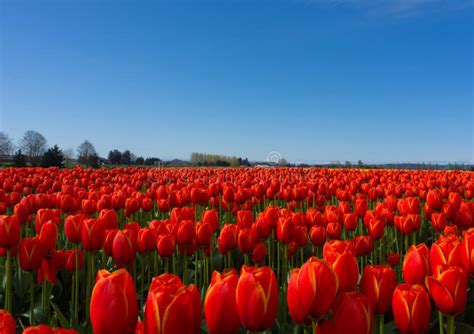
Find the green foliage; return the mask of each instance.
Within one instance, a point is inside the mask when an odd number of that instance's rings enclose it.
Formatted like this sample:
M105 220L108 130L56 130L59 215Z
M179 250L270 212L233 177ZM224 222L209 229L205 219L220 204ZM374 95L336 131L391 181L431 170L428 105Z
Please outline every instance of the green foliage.
M63 168L65 159L63 154L62 152L57 145L56 145L51 148L47 150L44 154L42 158L41 165L43 167L54 167Z
M14 167L26 167L27 163L27 156L22 153L21 149L17 151L13 157L13 163Z
M228 156L222 155L201 153L193 152L191 155L190 160L191 164L199 166L226 166L237 167L243 165L250 165L247 159L238 158L234 156Z

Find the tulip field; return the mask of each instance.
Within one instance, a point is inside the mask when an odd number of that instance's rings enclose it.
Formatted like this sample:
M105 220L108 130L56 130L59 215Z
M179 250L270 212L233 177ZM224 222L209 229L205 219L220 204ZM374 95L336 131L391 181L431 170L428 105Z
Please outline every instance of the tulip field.
M0 168L0 333L94 333L98 334L289 333L474 333L474 172L300 168L121 168L93 170L77 167L72 169Z

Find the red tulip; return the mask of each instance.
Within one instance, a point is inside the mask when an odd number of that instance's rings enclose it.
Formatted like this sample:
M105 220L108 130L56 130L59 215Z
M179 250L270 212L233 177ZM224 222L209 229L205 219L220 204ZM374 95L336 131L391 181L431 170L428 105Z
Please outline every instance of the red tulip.
M56 241L58 236L58 228L56 224L52 221L48 221L42 225L41 230L38 237L43 249L44 255L46 255L52 252L55 248Z
M400 254L396 253L389 253L387 256L387 262L391 267L395 267L399 265L400 261Z
M84 259L83 252L79 250L67 250L65 254L66 258L66 269L67 271L72 273L76 271L76 251L78 255L78 271L82 270L82 269L84 265Z
M126 334L134 332L138 319L138 308L135 290L132 277L124 268L111 273L105 270L100 270L97 275L96 283L92 293L90 305L90 316L93 330L95 334L110 333L122 333Z
M218 239L218 248L220 253L224 255L236 248L237 244L237 226L232 224L226 224L222 229L220 235Z
M444 213L442 212L440 213L432 213L431 216L431 221L433 229L437 230L438 231L442 231L445 229L446 225L446 217Z
M81 239L83 248L86 251L95 251L100 249L103 247L105 239L105 233L104 224L99 220L92 219L88 219L83 222L82 227Z
M118 218L117 214L115 210L109 209L102 209L99 213L98 220L104 225L104 229L107 230L117 229L118 223Z
M392 307L396 326L401 333L406 334L420 334L425 332L429 326L430 321L431 307L429 297L422 285L416 284L412 286L408 284L399 284L394 291L392 299Z
M335 300L333 308L332 332L336 334L343 334L347 333L358 334L371 334L372 332L374 318L370 304L367 298L362 294L358 292L341 292Z
M216 210L207 210L203 212L202 217L202 221L208 223L210 223L213 229L213 231L216 231L218 227L219 223L218 211Z
M396 285L396 279L394 270L390 267L386 265L366 265L364 268L360 283L360 290L368 299L373 309L376 314L384 314L390 309L391 303L391 298Z
M85 216L82 214L77 214L75 215L71 215L67 217L64 223L64 233L66 236L69 242L74 243L81 243L82 227L83 221L85 220Z
M194 222L190 220L184 220L179 223L179 225L177 231L177 236L176 240L178 245L188 246L192 244L194 239L195 232L194 227Z
M15 334L16 332L16 325L13 316L5 310L4 309L0 309L0 332L3 334Z
M466 306L467 298L467 289L468 277L465 271L459 267L452 267L445 265L438 265L432 276L426 277L426 285L430 294L439 310L446 315L456 315L462 312Z
M44 253L40 240L36 237L34 238L24 238L20 243L18 250L18 255L20 267L25 271L30 272L38 270L41 267Z
M369 233L373 240L378 240L382 238L384 234L385 223L380 219L375 218L370 220L368 228L369 228Z
M250 228L245 230L240 230L238 233L238 246L241 253L244 254L250 253L253 249L253 241Z
M53 330L50 326L46 325L40 325L36 326L32 326L25 328L25 330L21 333L26 334L54 334Z
M204 303L205 318L207 323L207 327L210 334L216 333L220 333L224 334L229 333L239 333L240 321L236 301L236 293L238 278L236 271L233 269L223 273L214 272L212 276L211 283L207 291Z
M435 272L437 266L446 264L452 266L461 266L461 244L456 236L452 235L444 237L440 237L437 241L432 244L431 249L430 256L431 272Z
M342 224L341 224L337 222L331 222L327 224L326 229L328 237L332 239L338 239L341 237L342 233Z
M60 220L60 210L52 209L39 209L36 214L35 229L37 233L39 233L44 223L49 222L47 221L52 221L58 226L59 226Z
M265 259L267 255L267 251L266 244L263 242L259 242L255 244L253 249L252 252L252 261L257 264L261 264L265 262Z
M252 212L247 210L239 210L237 213L237 224L239 229L250 229L252 226L254 221Z
M279 211L278 207L272 206L267 206L264 212L265 219L271 228L272 227L276 227L278 223L279 217Z
M442 204L442 199L441 194L438 189L433 189L435 190L430 190L428 191L426 201L427 199L427 203L431 209L435 210L440 209L443 203Z
M140 253L146 253L151 252L155 249L156 239L156 232L154 229L150 228L143 228L139 230L137 239L138 245L138 249Z
M201 302L196 286L184 286L178 276L166 273L154 278L151 284L146 302L144 322L145 326L145 333L150 334L165 334L169 333L182 334L200 333L201 317Z
M136 241L133 234L130 230L125 229L117 232L114 238L112 246L112 256L116 264L122 265L126 265L134 261L136 256L137 248Z
M2 215L0 218L0 247L7 248L5 249L10 249L18 245L20 241L20 222L15 215L9 216Z
M365 215L368 208L368 204L367 199L357 199L355 203L355 213L359 218L363 218Z
M474 276L474 229L471 229L465 232L464 231L462 242L460 257L462 265L465 270L469 275Z
M338 279L336 274L329 263L324 260L320 260L315 257L311 257L308 261L304 263L301 269L293 269L288 286L287 297L290 314L294 321L301 324L305 323L308 324L311 322L310 318L318 318L327 313L335 298L338 290Z
M241 323L248 331L262 331L270 328L275 321L278 309L278 289L275 276L270 267L248 267L244 265L241 270L241 274L237 286L236 297L238 310Z
M344 226L346 230L350 231L354 231L357 227L357 215L354 213L346 213L344 216Z
M326 229L322 226L318 226L316 225L311 227L310 232L310 237L311 241L314 246L318 246L322 245L326 242L327 238L327 234Z
M323 249L324 259L328 260L331 264L338 277L340 291L354 291L358 282L359 274L359 269L357 261L354 255L355 251L351 242L333 241L325 244Z
M277 229L277 237L279 241L285 244L288 244L293 241L295 232L295 225L291 218L286 217L282 217L278 220Z
M363 256L371 253L374 249L374 243L372 237L369 235L361 235L353 238L351 241L355 250L355 254L356 256L357 257Z
M411 285L416 284L424 284L425 278L427 276L430 274L429 257L429 250L427 246L423 243L418 245L412 245L409 249L404 258L403 265L403 277L406 283Z
M196 238L197 244L200 246L204 246L206 247L210 245L210 243L213 233L213 229L212 224L208 222L201 221L196 224L195 228Z
M13 214L17 217L20 223L20 224L24 224L28 222L30 219L30 215L28 209L26 205L21 203L15 204Z
M160 256L160 257L164 258L171 257L173 254L175 250L175 242L173 236L170 234L165 234L161 235L158 235L157 238L156 243L156 247Z

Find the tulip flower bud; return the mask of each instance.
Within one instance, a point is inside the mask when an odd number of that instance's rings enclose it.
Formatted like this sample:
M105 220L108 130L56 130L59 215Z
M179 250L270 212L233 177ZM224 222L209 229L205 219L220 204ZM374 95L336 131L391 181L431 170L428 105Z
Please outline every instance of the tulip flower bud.
M364 268L360 283L360 290L368 299L372 308L376 314L385 314L390 308L392 295L396 285L396 279L394 270L390 267L386 265L366 265Z
M291 317L296 322L300 324L311 324L311 318L318 318L326 314L331 306L336 296L338 289L338 279L336 274L329 263L324 260L320 260L315 257L311 257L308 261L304 263L301 269L294 269L290 277L287 294L288 305Z
M438 265L433 273L433 276L426 277L426 286L438 309L445 315L456 315L462 312L466 306L467 298L467 291L468 277L463 268L444 265Z
M41 267L44 253L40 240L36 237L34 238L24 238L20 243L18 250L18 255L20 266L24 271L30 272L38 270Z
M210 334L217 333L221 334L232 333L238 333L240 326L240 321L236 301L236 293L238 278L236 271L233 269L223 273L215 272L213 273L211 283L207 291L204 303L205 317L207 323L207 327Z
M1 328L3 334L15 334L16 332L16 325L13 316L5 310L4 309L0 309L0 330Z
M121 333L126 334L134 332L138 319L138 307L135 289L132 277L124 268L111 273L105 270L100 270L97 274L96 283L92 292L90 307L90 316L93 330L95 334L116 333Z
M278 307L278 289L275 276L270 267L248 267L244 265L241 270L241 274L237 286L236 297L239 315L241 323L248 331L262 331L270 328L273 324L276 318Z
M392 298L392 306L395 323L399 331L404 334L412 333L413 334L421 334L425 332L429 326L431 310L431 304L427 293L422 285L416 284L412 286L408 284L399 284L395 289Z
M9 216L2 215L4 216L0 216L0 247L7 248L5 249L10 249L18 245L20 241L20 222L15 215Z
M174 251L175 251L175 242L173 236L170 234L165 234L163 235L158 235L156 242L156 247L160 257L165 258L170 257L172 256Z
M423 243L418 245L412 245L409 249L404 258L402 271L405 282L409 284L424 284L425 278L427 276L430 274L429 257L429 250L427 246Z
M102 222L94 219L88 219L83 222L82 227L81 240L84 251L95 251L100 249L103 247L105 239L105 231L104 226Z
M201 317L202 308L199 294L196 287L183 285L179 277L166 273L152 279L146 303L144 321L146 334L165 334L169 333L182 334L200 333Z
M69 242L74 243L81 243L82 227L83 221L85 220L85 216L82 214L77 214L75 215L71 215L67 217L64 223L64 233Z
M372 332L374 318L370 304L367 298L362 294L358 292L342 292L335 300L333 308L334 310L332 322L332 332L338 334L348 333L361 334L371 334Z

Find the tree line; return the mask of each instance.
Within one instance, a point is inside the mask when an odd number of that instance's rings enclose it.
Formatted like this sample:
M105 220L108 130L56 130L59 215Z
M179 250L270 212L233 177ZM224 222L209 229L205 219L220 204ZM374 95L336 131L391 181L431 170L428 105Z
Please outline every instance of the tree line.
M229 166L233 167L244 166L250 166L250 163L247 158L244 159L233 156L229 156L213 154L202 153L192 152L190 159L191 164L198 166Z
M35 166L48 167L57 167L61 168L76 162L81 165L88 167L97 168L105 159L100 158L94 146L90 141L86 140L77 147L77 155L76 156L73 149L61 150L57 144L49 148L46 138L37 131L29 130L24 133L16 145L10 137L4 132L0 132L0 157L2 160L9 159L15 167ZM110 164L131 165L155 165L162 161L158 158L149 158L137 157L128 150L121 152L116 149L109 152L108 159ZM77 157L77 160L73 159Z

